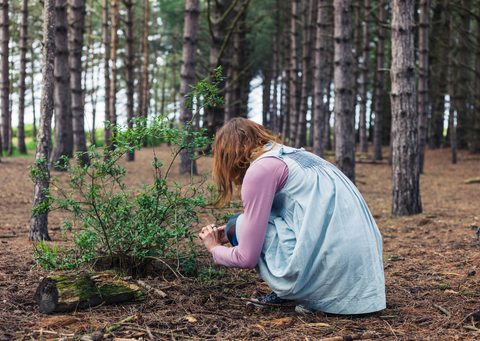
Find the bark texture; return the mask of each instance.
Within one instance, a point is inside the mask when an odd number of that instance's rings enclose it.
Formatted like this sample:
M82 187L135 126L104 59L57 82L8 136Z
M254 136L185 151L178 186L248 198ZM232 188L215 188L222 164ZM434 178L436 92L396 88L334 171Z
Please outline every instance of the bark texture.
M418 88L418 112L419 162L419 172L423 173L425 154L427 136L428 114L428 109L429 105L428 98L428 67L429 69L428 60L429 56L428 41L429 19L429 0L421 0L420 4L420 8L419 47L420 54L419 59Z
M359 128L360 150L361 153L368 153L368 145L366 123L367 99L368 82L369 62L369 56L370 52L369 43L369 31L371 4L370 0L365 0L364 5L364 17L363 34L362 73L361 94L360 113Z
M104 103L105 117L104 121L106 122L111 120L110 115L110 68L109 64L110 56L110 50L109 27L109 13L108 0L103 0L102 15L102 37L104 48L104 87L105 85L104 94ZM105 125L104 130L104 145L109 146L110 144L111 131Z
M133 124L132 120L134 117L134 58L133 43L134 39L133 24L133 2L130 0L124 2L126 9L125 27L126 46L125 44L126 53L125 57L126 59L125 72L126 86L127 106L126 110L127 118L127 125L129 129L133 129ZM127 161L134 161L135 157L135 153L134 151L126 156Z
M149 102L149 84L148 80L149 62L149 45L148 41L149 31L149 24L150 4L149 0L145 0L145 7L144 30L144 44L143 42L144 49L143 53L144 53L143 83L142 116L143 118L147 118L148 114Z
M419 183L417 116L416 107L415 68L414 49L414 10L415 4L414 0L393 0L392 13L392 60L391 71L392 88L391 92L392 128L392 214L398 216L405 216L417 214L422 212Z
M26 77L26 62L27 64L26 56L28 45L27 47L28 27L28 0L22 0L21 16L22 16L21 22L20 41L20 61L19 90L18 114L17 143L17 150L21 153L27 153L25 142L24 118L25 104L25 95L26 85L25 81Z
M196 55L198 36L199 1L200 0L187 0L185 8L184 24L183 45L181 70L180 97L180 124L187 129L189 125L191 130L192 112L186 105L187 98L184 96L190 92L190 85L194 85L195 79ZM193 151L189 150L182 150L180 164L180 174L190 173L197 174L196 162L191 160L189 156Z
M477 16L477 32L476 67L476 74L475 85L476 89L474 118L473 131L470 152L476 154L480 153L480 47L480 30L480 16ZM477 0L477 8L480 8L480 0Z
M385 44L386 30L383 25L386 25L386 0L381 0L379 11L378 39L377 48L376 72L375 107L375 122L374 127L373 150L373 161L382 161L383 130L384 102L384 87L385 85L383 68L385 63Z
M64 163L61 160L61 156L72 157L74 140L73 133L71 90L71 76L69 62L68 30L67 9L67 0L56 0L56 5L55 9L56 15L55 40L56 49L54 71L54 92L55 114L54 144L50 159L50 165L51 169L60 170L60 167L55 167L56 162Z
M326 120L325 119L325 109L324 98L326 82L326 62L328 50L328 32L327 28L328 12L329 0L319 0L318 2L316 26L316 37L314 53L315 72L314 77L314 96L315 96L313 112L313 125L315 125L313 139L313 153L323 158L324 156L324 137Z
M115 127L117 124L116 104L117 84L117 75L118 71L116 66L117 58L118 35L117 33L118 29L119 17L119 8L117 0L111 0L111 37L110 54L111 66L110 89L110 121ZM110 144L110 148L113 148L112 144Z
M9 26L9 0L1 0L0 4L1 36L0 46L1 52L1 81L0 85L1 99L2 131L3 144L2 142L3 150L9 152L11 149L11 118L9 104L10 90L9 67L9 41L10 37Z
M355 154L354 105L352 85L353 71L352 34L352 4L351 0L334 0L334 73L335 95L335 159L337 167L355 184Z
M457 130L455 126L455 99L454 94L455 90L454 83L454 66L453 68L454 60L453 56L454 44L454 39L453 35L454 27L454 22L453 15L450 11L449 22L449 43L448 66L447 76L448 78L448 91L450 100L449 103L449 122L450 144L452 156L452 164L457 164L457 141L456 137L457 133Z
M290 21L291 10L289 5L286 1L283 10L284 15L283 18L283 45L284 55L285 75L283 79L284 87L284 91L283 112L281 116L281 127L282 137L284 141L289 137L290 129L290 112L291 104L290 106L291 66L291 42L289 26L287 23Z
M86 138L84 124L84 110L83 101L82 78L82 61L83 39L85 20L85 0L72 0L70 4L70 17L69 24L71 29L69 43L69 60L71 76L72 106L73 130L75 150L78 159L83 166L89 163L89 157L87 151ZM80 155L77 153L83 153Z
M291 23L291 54L290 77L290 107L289 114L290 126L288 138L289 138L289 145L295 146L296 140L296 127L297 129L299 111L301 96L299 80L298 74L299 70L299 58L298 35L298 26L297 28L299 0L292 0Z
M40 122L36 148L36 159L45 162L39 165L39 170L44 173L44 177L35 182L34 190L33 207L35 207L47 200L44 191L49 189L49 181L50 175L48 167L48 161L50 156L51 146L51 133L52 119L54 107L53 95L54 87L55 36L55 0L44 0L43 23L43 32L42 75L41 108ZM48 214L44 214L32 215L30 222L29 240L51 240L48 234Z

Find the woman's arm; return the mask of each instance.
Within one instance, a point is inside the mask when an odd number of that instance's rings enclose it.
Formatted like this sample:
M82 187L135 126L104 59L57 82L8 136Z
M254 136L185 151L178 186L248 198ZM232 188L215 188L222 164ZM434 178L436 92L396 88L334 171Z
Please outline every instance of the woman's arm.
M284 162L276 158L267 157L260 160L250 167L247 172L244 179L242 189L242 201L244 208L244 214L241 225L239 243L237 247L230 248L221 246L215 247L212 250L214 261L218 264L230 267L254 268L258 262L263 245L267 228L273 200L276 192L283 188L288 177L288 168Z

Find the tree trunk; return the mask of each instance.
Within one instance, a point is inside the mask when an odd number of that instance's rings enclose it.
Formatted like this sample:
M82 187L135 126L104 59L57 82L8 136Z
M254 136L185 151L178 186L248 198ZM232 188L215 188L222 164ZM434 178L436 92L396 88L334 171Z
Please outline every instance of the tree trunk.
M187 0L184 15L184 25L183 46L182 55L180 93L180 124L186 129L191 129L193 116L191 110L186 105L187 98L185 97L191 90L190 85L195 84L196 55L198 36L199 6L199 0ZM197 171L196 162L190 159L188 154L192 154L194 150L182 150L180 164L180 174L192 173L192 175L197 175ZM198 111L196 114L199 115Z
M86 54L85 52L86 58L85 65L84 69L85 71L83 75L84 76L83 83L85 87L83 90L82 95L83 99L82 100L83 105L85 108L86 99L87 87L86 89L87 80L87 76L90 63L90 50L92 42L92 20L93 14L91 11L94 7L94 3L93 0L90 0L90 1L89 5L90 9L90 14L88 18L87 32L86 37L87 35L86 48ZM92 59L92 73L93 71L93 58ZM94 58L94 52L93 50L93 55Z
M471 51L472 44L469 37L470 31L470 13L472 5L472 0L464 0L460 3L464 9L459 9L460 23L459 28L460 32L458 36L458 73L456 83L455 93L457 120L456 137L458 149L468 149L469 144L471 137L471 130L472 122L470 113L471 97L470 85L471 79L470 71Z
M475 85L476 91L475 105L474 114L474 120L470 152L476 154L480 153L480 47L480 17L477 15L477 38L476 61L476 81ZM480 8L480 0L477 0L477 8Z
M360 114L359 125L360 149L360 153L368 153L368 145L366 123L367 99L368 82L369 60L370 49L369 46L369 20L371 8L370 0L365 0L364 15L363 36L362 73L361 96Z
M55 36L55 0L44 0L43 23L43 34L42 79L41 112L39 130L36 147L36 158L39 162L36 168L45 175L36 181L34 187L33 208L47 201L45 191L48 191L50 175L48 167L48 160L50 159L51 143L51 133L52 119L54 107L53 95L54 87ZM30 225L29 240L51 240L48 234L48 215L46 212L31 216Z
M309 86L309 79L311 54L310 38L311 34L310 25L314 23L309 21L308 0L303 0L302 3L303 23L302 52L302 67L301 90L301 101L298 116L298 120L296 130L295 143L295 147L298 148L305 146L307 141L306 140L306 119L308 108ZM310 8L310 13L314 13L314 8ZM316 5L313 0L312 4Z
M383 127L384 105L384 72L383 70L385 62L385 44L386 30L383 25L386 25L386 11L385 6L387 5L385 0L380 0L378 34L377 52L376 71L376 86L375 117L373 147L373 161L382 161Z
M332 38L327 39L327 54L326 67L327 71L326 82L326 94L325 117L324 146L326 150L332 150L333 148L331 138L331 128L330 123L332 111L330 110L331 100L331 87L333 79L334 67L333 59L334 55L333 40L334 23L333 18L333 11L329 7L328 11L328 15L327 19L330 24L328 28L328 33Z
M111 44L110 55L111 65L110 92L110 120L113 126L117 126L116 104L117 82L117 75L118 71L116 66L117 58L118 35L119 11L118 0L112 0L111 3ZM113 144L109 146L113 149Z
M143 73L144 71L143 78L143 100L142 116L146 119L148 115L149 99L149 84L148 79L149 79L148 75L149 65L149 45L148 41L149 33L149 17L150 11L149 4L149 0L145 0L145 7L144 38L144 66Z
M25 101L25 94L26 86L25 82L26 78L26 62L27 64L26 55L28 46L27 43L27 39L28 35L27 31L28 27L28 0L22 0L22 7L21 12L22 16L20 38L20 65L19 86L19 98L18 107L19 113L18 117L17 140L17 148L20 153L27 153L25 142L24 117Z
M133 44L134 40L133 21L133 2L130 0L124 2L126 10L125 27L125 34L126 40L125 51L126 55L125 56L126 60L125 71L126 86L127 106L126 110L127 118L127 125L129 129L133 129L134 107L134 55ZM126 161L134 161L135 157L135 153L133 150L132 153L128 153L126 157Z
M142 117L141 111L143 107L143 65L142 61L143 55L143 43L144 43L143 39L139 39L139 43L137 64L137 94L136 99L137 97L137 102L136 117ZM140 37L144 36L143 35L143 30L144 28L142 24L141 32L139 34Z
M160 115L162 116L164 115L165 101L165 84L167 71L167 67L165 65L164 68L162 76L161 96L161 102L160 111Z
M393 0L391 33L392 37L392 63L390 72L392 84L391 96L392 122L392 214L398 216L414 215L422 212L419 183L418 142L416 102L414 45L414 12L415 4L414 0Z
M315 53L314 51L315 56L314 95L315 97L313 113L313 126L315 126L313 140L313 153L323 158L324 156L324 144L325 140L324 135L326 122L325 117L324 90L326 86L325 78L326 74L326 62L328 51L328 32L327 28L328 14L328 10L329 0L320 0L318 2L316 28L317 30L316 34Z
M268 65L263 71L264 76L263 87L263 98L262 102L263 106L262 115L262 123L264 127L268 128L270 127L269 120L270 110L271 98L270 100L272 74L271 69L268 68L270 64L269 62Z
M354 118L354 107L352 83L353 73L352 32L352 4L351 0L334 0L334 72L335 94L335 159L337 167L355 184L355 141Z
M457 145L455 121L455 108L454 106L456 102L455 100L454 93L455 92L453 74L453 65L454 61L453 57L454 43L453 33L454 27L454 20L453 15L450 7L449 30L449 43L448 66L448 79L449 105L449 121L450 143L452 155L452 164L457 164ZM445 0L449 3L449 8L450 6L449 0Z
M33 137L33 141L36 142L37 138L36 118L35 103L35 88L34 84L35 68L35 60L34 55L33 44L30 45L31 51L31 89L32 105L33 125L32 133ZM1 145L0 147L0 155L1 153Z
M278 82L278 46L279 24L279 11L278 9L275 13L274 29L273 44L273 54L272 69L273 85L272 108L270 120L271 124L271 129L275 134L279 131L278 116L278 105L277 96ZM276 8L280 9L279 0L276 0Z
M69 60L71 76L71 88L72 94L71 98L72 104L73 130L75 150L77 155L78 161L83 165L89 164L89 157L87 151L84 123L84 115L82 83L82 62L83 38L85 18L85 0L72 0L70 7L70 18L69 23L71 31L70 34L69 48L70 52L69 56ZM83 153L81 156L77 154Z
M298 68L299 64L298 32L297 28L298 14L298 8L299 0L292 0L291 31L291 55L290 78L290 106L289 115L290 123L289 146L295 146L296 142L296 132L298 122L299 108L301 94L299 86Z
M283 79L285 86L284 101L282 117L282 137L284 142L289 138L290 132L290 111L291 107L290 96L291 77L292 73L291 68L292 68L291 59L291 41L289 29L289 25L287 24L290 20L291 11L288 2L285 2L285 5L283 9L284 16L283 20L283 47L284 59L285 75Z
M111 120L110 115L110 68L109 66L110 52L109 27L108 19L109 17L108 0L103 0L102 19L102 28L104 51L104 85L105 83L104 96L105 117L104 121L108 122ZM110 146L111 131L105 124L104 129L104 145Z
M173 50L172 57L172 67L171 65L172 71L172 94L173 112L174 114L173 119L173 123L175 120L177 112L176 99L176 82L177 78L176 73L176 43L175 38L176 37L172 36L172 46ZM146 91L145 88L144 91Z
M11 146L11 120L9 106L10 87L9 70L9 41L10 37L9 28L9 0L2 0L0 3L1 36L1 84L0 88L1 94L2 132L3 142L3 150L7 152L11 149L10 144Z
M61 159L62 156L72 157L74 141L73 132L71 90L71 76L69 62L68 31L67 8L67 0L56 0L56 17L55 40L56 49L54 69L54 92L55 114L54 144L50 159L50 169L61 170L63 169L54 165L58 161L61 167L65 163Z
M358 101L358 97L359 79L361 71L359 64L359 59L361 52L361 16L361 0L357 0L355 4L353 9L354 13L353 42L354 52L353 59L354 57L353 77L352 79L353 83L352 87L353 94L353 98L354 118L356 121L356 109Z
M116 304L128 301L132 301L143 295L138 286L126 282L117 277L114 272L103 272L77 275L60 275L45 277L37 288L34 297L39 307L39 311L44 313L57 312L62 312L80 309L88 309L103 304Z
M428 98L428 55L429 57L428 44L429 16L429 0L421 0L420 5L420 9L419 48L420 52L419 63L418 96L418 135L419 139L418 143L419 159L419 171L421 175L423 173L427 135L428 115L428 109L429 105Z

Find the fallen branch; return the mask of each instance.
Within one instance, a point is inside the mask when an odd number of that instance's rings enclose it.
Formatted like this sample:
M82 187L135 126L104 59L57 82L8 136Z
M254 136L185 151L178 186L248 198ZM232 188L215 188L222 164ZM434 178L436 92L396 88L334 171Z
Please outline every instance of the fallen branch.
M153 287L141 280L137 280L137 284L141 286L150 291L154 291L155 293L163 298L165 298L169 296L164 292L160 290Z
M473 331L480 331L480 329L477 328L472 326L467 325L462 327L464 328L462 329Z
M0 238L15 238L18 236L14 235L0 235Z
M33 330L34 333L47 334L51 334L63 336L68 337L73 337L76 335L74 334L66 334L58 332L53 331L49 331L45 330L41 329L43 330Z
M433 307L439 310L443 313L449 317L452 315L447 311L447 310L440 306L436 304L433 304Z
M105 330L105 333L111 332L119 328L124 324L130 322L133 318L133 316L130 316L126 318L119 323L114 325L110 327Z

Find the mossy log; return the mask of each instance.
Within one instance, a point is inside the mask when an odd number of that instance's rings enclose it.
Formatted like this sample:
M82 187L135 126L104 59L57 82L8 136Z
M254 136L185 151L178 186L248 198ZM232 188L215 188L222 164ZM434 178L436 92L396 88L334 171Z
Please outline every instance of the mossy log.
M101 305L115 304L133 300L143 297L140 288L136 285L125 282L112 271L78 275L62 275L52 276L44 278L35 293L35 299L40 307L40 312L50 313L86 308Z

